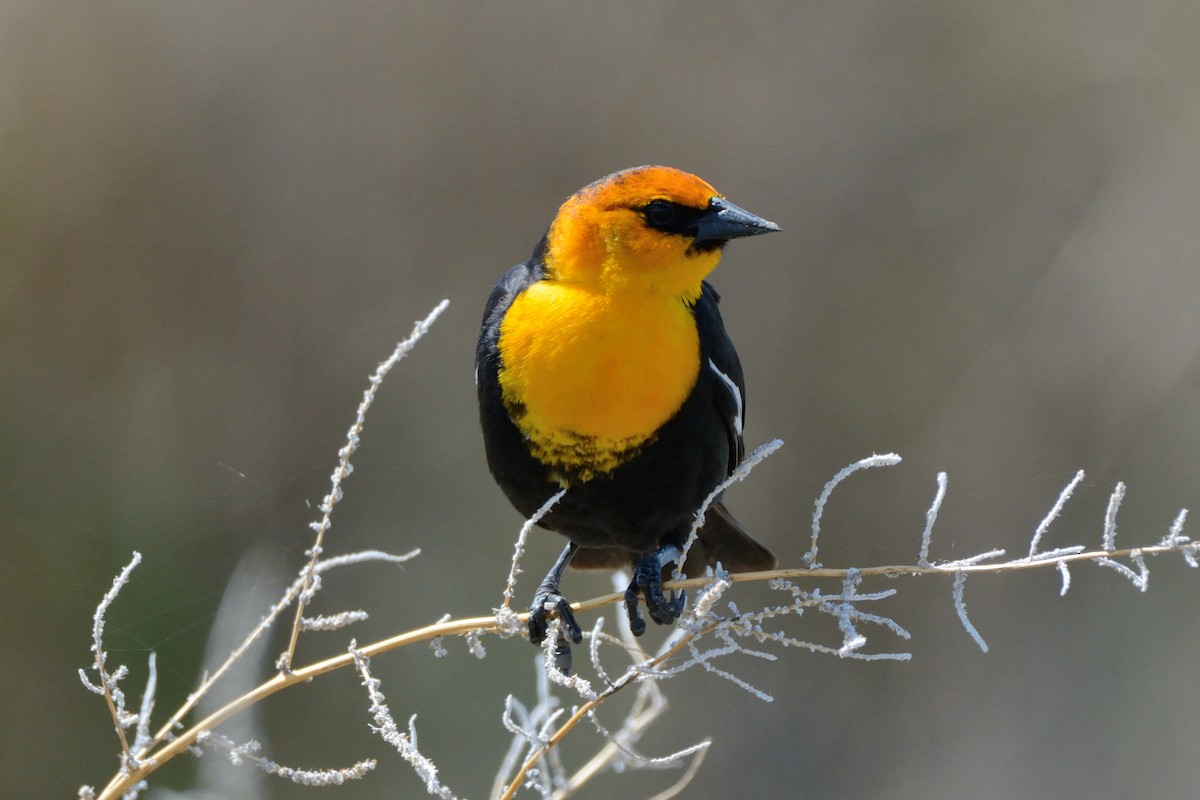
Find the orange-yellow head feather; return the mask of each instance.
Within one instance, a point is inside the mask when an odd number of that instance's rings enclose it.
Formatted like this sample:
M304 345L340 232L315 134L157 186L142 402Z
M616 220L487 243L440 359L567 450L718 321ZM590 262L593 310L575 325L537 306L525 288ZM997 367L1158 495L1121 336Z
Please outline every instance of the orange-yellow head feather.
M723 198L713 187L700 178L681 170L660 166L642 166L615 173L581 189L562 204L550 228L545 259L551 278L571 283L579 283L613 293L627 289L657 292L691 300L699 295L701 281L716 267L721 255L720 247L697 247L690 236L653 227L651 217L659 203L664 210L675 209L698 216L708 210L712 201Z
M633 456L681 406L693 387L701 367L698 332L691 306L700 296L702 281L717 265L725 241L779 228L727 202L713 187L696 176L668 167L648 166L617 172L578 191L561 206L548 232L543 257L547 276L522 290L505 313L498 344L502 360L499 377L506 406L527 438L533 456L549 466L563 469L560 479L566 484L568 473L581 481L611 470Z

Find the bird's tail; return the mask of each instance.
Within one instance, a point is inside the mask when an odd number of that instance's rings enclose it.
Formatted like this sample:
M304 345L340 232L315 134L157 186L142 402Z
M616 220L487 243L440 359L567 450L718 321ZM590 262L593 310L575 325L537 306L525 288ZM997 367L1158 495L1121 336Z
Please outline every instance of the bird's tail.
M690 577L702 575L705 567L719 561L728 572L748 572L774 569L778 563L777 557L742 528L722 503L718 501L712 504L707 511L706 520L684 566L684 573Z

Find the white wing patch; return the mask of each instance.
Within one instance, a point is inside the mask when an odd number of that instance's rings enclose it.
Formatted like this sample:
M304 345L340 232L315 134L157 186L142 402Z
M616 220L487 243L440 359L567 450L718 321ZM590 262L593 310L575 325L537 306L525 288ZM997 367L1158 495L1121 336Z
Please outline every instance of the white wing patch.
M735 401L736 413L734 420L735 431L739 437L743 435L743 405L741 393L732 379L718 368L711 358L708 363L710 368L725 386L732 395Z

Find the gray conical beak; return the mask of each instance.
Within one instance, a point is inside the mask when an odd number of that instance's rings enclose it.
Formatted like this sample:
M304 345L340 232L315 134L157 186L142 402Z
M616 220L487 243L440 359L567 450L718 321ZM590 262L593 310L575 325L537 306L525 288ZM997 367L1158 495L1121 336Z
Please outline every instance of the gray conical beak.
M731 239L779 231L779 226L753 214L721 198L712 198L709 203L708 209L697 221L697 232L694 238L694 244L702 244L708 242L723 242Z

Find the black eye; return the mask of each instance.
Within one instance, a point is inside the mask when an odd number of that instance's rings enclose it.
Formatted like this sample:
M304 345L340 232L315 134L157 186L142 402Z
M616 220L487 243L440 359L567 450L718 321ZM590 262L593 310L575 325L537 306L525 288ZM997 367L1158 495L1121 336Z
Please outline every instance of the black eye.
M654 200L645 206L644 213L649 224L657 228L668 228L676 218L678 206L665 200Z
M698 209L665 199L655 199L638 209L649 228L668 234L693 237L698 233L697 220L706 213L706 209Z

